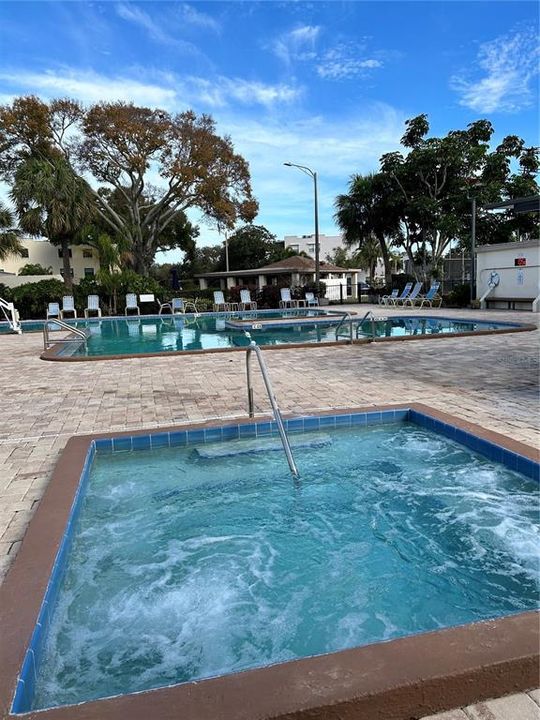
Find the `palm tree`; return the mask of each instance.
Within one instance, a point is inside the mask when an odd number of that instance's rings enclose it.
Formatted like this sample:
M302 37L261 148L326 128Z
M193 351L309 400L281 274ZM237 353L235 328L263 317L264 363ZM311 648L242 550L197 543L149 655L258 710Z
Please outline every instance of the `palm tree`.
M0 203L0 261L4 260L10 255L23 255L24 248L20 240L20 231L14 228L14 215L6 206Z
M373 285L377 263L381 253L381 249L379 241L371 234L371 237L364 241L359 251L355 254L355 258L358 267L367 267L370 281Z
M16 207L21 228L30 234L47 236L51 243L61 247L63 260L63 273L66 289L72 293L71 263L69 255L70 245L76 242L77 235L81 227L91 220L95 208L94 201L86 181L76 175L63 156L53 155L47 158L30 157L18 167L10 195Z
M345 243L350 246L355 245L360 248L373 237L378 241L385 268L385 274L388 279L391 275L392 269L389 248L393 238L399 234L400 225L399 220L399 214L394 204L387 180L382 173L365 175L353 175L350 182L348 194L339 195L336 199L335 204L336 209L335 218L339 227L343 231Z

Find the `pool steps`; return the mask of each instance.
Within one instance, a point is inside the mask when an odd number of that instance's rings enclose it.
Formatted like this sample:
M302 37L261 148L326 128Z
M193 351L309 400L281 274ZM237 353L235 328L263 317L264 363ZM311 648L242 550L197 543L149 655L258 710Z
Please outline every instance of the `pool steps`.
M269 437L267 438L256 438L245 440L238 440L234 444L226 443L220 443L210 444L195 448L194 454L201 459L208 460L278 451L283 451L283 446L277 438ZM332 440L329 435L322 433L312 433L309 437L301 436L290 438L290 444L293 449L315 449L327 446L331 444Z

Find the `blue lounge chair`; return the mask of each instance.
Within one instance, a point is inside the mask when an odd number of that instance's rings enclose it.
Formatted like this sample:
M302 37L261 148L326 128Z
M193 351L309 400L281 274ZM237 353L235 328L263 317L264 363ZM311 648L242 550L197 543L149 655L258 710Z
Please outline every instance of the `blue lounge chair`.
M422 282L417 282L414 286L413 290L411 292L407 297L402 300L397 300L396 304L400 303L402 307L413 307L415 299L419 294L422 288L423 284Z
M286 308L291 308L298 307L297 301L292 299L291 292L290 288L280 288L280 295L281 299L279 302L279 306L281 309Z
M400 289L396 288L392 290L391 294L384 295L379 297L379 304L382 305L388 305L389 301L397 299L399 294L399 290Z
M408 282L403 289L402 294L397 297L392 298L391 296L387 297L387 304L396 306L397 302L402 301L409 296L412 288L413 284L412 282Z
M213 295L214 297L213 311L216 312L222 312L220 311L230 312L233 307L233 304L225 301L224 295L223 291L214 291Z
M437 282L432 284L428 292L424 296L416 297L415 304L422 308L425 304L432 308L436 302L437 303L436 307L440 307L442 303L442 297L437 294L441 283Z
M318 307L319 305L319 299L315 296L313 292L306 292L305 295L305 299L307 307Z

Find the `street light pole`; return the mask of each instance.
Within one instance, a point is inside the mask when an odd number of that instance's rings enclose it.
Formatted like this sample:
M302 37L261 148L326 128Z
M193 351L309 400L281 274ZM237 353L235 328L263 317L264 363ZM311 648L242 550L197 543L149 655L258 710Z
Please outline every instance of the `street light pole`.
M314 183L314 213L315 235L315 281L318 289L320 279L320 252L319 229L318 206L318 195L317 172L308 167L289 162L285 162L284 165L288 167L295 167L311 177Z

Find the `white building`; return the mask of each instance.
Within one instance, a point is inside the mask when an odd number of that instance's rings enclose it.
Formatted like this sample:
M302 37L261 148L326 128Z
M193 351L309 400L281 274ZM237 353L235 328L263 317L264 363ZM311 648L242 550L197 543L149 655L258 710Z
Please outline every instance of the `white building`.
M530 240L521 242L514 242L480 246L476 248L476 295L483 305L500 308L519 309L532 309L538 311L540 307L540 240Z
M4 261L0 261L0 271L17 275L20 269L28 264L38 264L46 268L50 267L54 276L63 275L63 261L61 248L52 244L46 239L22 239L22 244L24 249L23 256L15 255L9 255ZM70 248L70 255L73 281L77 283L84 278L93 278L99 269L99 262L98 253L96 249L86 245L75 245ZM32 277L35 281L35 276L22 276L23 282L32 282Z

